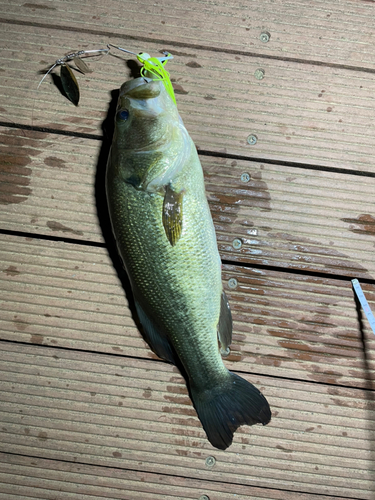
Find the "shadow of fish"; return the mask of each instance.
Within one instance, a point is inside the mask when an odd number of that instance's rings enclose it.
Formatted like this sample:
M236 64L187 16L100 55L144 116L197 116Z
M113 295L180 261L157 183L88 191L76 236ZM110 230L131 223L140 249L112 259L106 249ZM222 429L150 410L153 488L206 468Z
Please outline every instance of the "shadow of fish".
M242 378L227 370L220 355L218 340L224 351L232 341L232 320L229 305L222 288L220 259L212 220L205 194L203 173L195 147L182 122L175 105L161 82L138 78L122 85L117 109L113 142L107 168L106 187L111 221L118 248L131 282L137 311L147 342L158 356L183 368L194 406L211 444L220 449L226 449L232 442L234 432L241 425L266 424L272 419L268 402L257 388Z

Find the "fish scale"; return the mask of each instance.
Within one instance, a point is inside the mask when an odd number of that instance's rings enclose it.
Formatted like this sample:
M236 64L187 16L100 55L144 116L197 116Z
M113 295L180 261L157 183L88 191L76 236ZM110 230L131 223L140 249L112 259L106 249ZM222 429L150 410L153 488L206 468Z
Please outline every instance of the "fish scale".
M121 89L116 117L114 137L107 168L106 185L110 216L119 251L130 279L138 315L143 328L144 335L151 347L160 357L183 367L195 408L211 443L216 447L224 449L231 444L234 430L241 424L269 423L270 411L266 399L254 386L226 369L219 352L218 335L219 320L223 331L219 331L220 342L225 349L231 338L231 316L222 288L220 260L213 223L205 194L203 173L196 150L178 114L177 108L162 83L139 78L124 84Z

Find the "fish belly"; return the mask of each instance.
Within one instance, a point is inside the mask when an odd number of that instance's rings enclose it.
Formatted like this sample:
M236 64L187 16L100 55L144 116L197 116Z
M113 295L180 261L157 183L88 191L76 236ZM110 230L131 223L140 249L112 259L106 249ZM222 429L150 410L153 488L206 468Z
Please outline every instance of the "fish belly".
M187 188L183 200L183 216L182 233L176 245L172 247L166 236L162 221L163 199L162 195L141 190L118 179L112 179L112 185L106 187L110 193L109 202L112 223L119 250L129 276L136 300L151 322L167 336L189 376L199 383L199 379L206 380L210 373L226 371L218 352L217 329L220 312L220 299L222 290L220 257L218 253L214 228L203 188L198 191L198 195Z

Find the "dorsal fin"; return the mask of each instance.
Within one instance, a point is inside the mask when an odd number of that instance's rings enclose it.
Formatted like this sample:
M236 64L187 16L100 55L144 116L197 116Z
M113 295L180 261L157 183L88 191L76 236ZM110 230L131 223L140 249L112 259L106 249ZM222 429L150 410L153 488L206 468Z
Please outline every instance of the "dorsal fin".
M229 346L232 341L232 326L233 328L232 317L230 307L225 291L223 291L221 297L221 305L219 321L217 326L219 342L220 342L220 351L222 355L227 355L229 352Z

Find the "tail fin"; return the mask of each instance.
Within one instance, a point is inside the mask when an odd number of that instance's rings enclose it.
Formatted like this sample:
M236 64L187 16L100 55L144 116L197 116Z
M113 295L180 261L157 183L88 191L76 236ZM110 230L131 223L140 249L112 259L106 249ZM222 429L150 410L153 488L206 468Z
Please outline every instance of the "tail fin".
M233 434L238 427L245 424L249 425L253 425L257 423L268 424L271 419L271 413L269 405L266 399L258 389L246 380L231 372L228 372L229 375L224 382L219 384L211 390L199 390L193 387L190 387L192 399L200 420L211 444L215 447L224 450L231 445L233 438Z

